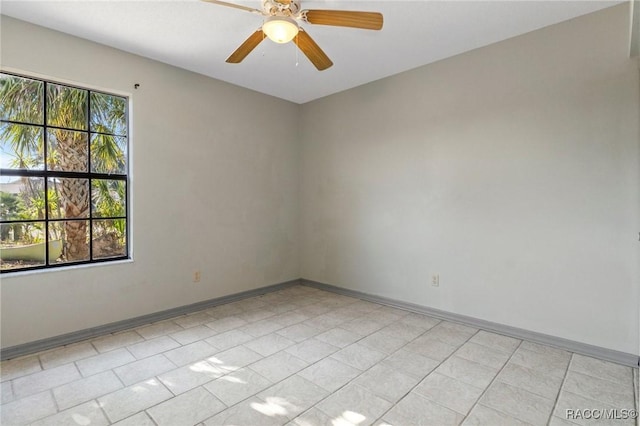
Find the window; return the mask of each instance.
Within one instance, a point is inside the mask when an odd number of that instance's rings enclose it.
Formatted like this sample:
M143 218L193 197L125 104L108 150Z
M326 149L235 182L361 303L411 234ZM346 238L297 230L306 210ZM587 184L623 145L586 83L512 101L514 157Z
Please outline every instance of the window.
M128 258L128 99L121 96L1 72L0 77L0 269L2 273L77 264L101 262Z

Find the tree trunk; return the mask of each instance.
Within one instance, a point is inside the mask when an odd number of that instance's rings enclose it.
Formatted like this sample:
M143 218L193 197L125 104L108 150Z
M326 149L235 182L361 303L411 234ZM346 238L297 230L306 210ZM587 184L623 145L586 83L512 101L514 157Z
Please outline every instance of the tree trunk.
M60 202L64 216L68 219L89 217L89 181L85 179L65 178L60 181ZM59 170L70 171L86 171L88 150L86 138L74 136L68 132L60 132L56 135L59 147L58 154L58 162ZM63 250L63 257L66 261L89 260L89 248L87 240L87 220L80 220L76 221L64 221L65 242Z

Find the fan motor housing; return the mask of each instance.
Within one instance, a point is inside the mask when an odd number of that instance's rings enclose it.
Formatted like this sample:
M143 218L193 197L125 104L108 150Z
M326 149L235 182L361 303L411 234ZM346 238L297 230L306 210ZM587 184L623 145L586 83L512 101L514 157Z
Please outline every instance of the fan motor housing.
M282 16L293 16L297 14L300 10L300 0L284 0L280 1L276 0L263 0L263 9L265 13L269 15Z

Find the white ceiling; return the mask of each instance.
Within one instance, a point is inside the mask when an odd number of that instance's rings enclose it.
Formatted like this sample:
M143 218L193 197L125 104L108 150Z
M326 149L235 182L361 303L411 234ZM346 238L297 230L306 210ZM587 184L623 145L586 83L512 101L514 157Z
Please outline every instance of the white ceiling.
M306 30L334 62L334 66L325 71L318 72L292 42L281 46L265 39L241 64L226 64L225 60L262 22L262 17L247 12L195 0L77 1L20 1L2 0L2 14L84 38L297 103L303 103L505 39L617 4L622 1L563 1L557 0L535 1L428 1L302 0L302 9L332 9L378 11L385 15L382 32L304 24ZM261 0L239 0L240 4L260 9Z

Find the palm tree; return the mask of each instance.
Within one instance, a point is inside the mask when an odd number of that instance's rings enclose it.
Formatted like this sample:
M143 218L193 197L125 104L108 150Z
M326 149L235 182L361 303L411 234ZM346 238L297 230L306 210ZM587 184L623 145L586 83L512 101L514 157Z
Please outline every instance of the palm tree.
M45 148L41 127L7 123L0 127L0 140L9 141L15 156L13 167L20 169L31 168L42 169L43 160L46 161L47 170L73 172L125 173L126 164L125 149L126 139L115 135L125 133L126 102L123 98L92 92L89 100L88 91L50 83L46 85L46 94L42 82L3 74L0 83L0 117L5 120L38 125L47 124L46 146L47 158L43 159ZM53 189L57 204L49 203L49 217L60 219L83 219L89 217L91 195L88 180L80 178L49 178L49 188ZM64 245L62 257L67 261L89 259L87 220L69 220L61 222ZM89 170L89 143L91 143L91 170ZM47 111L46 123L44 123L44 105L46 101ZM88 130L100 133L91 133L91 141L88 140ZM91 110L91 117L86 116Z

